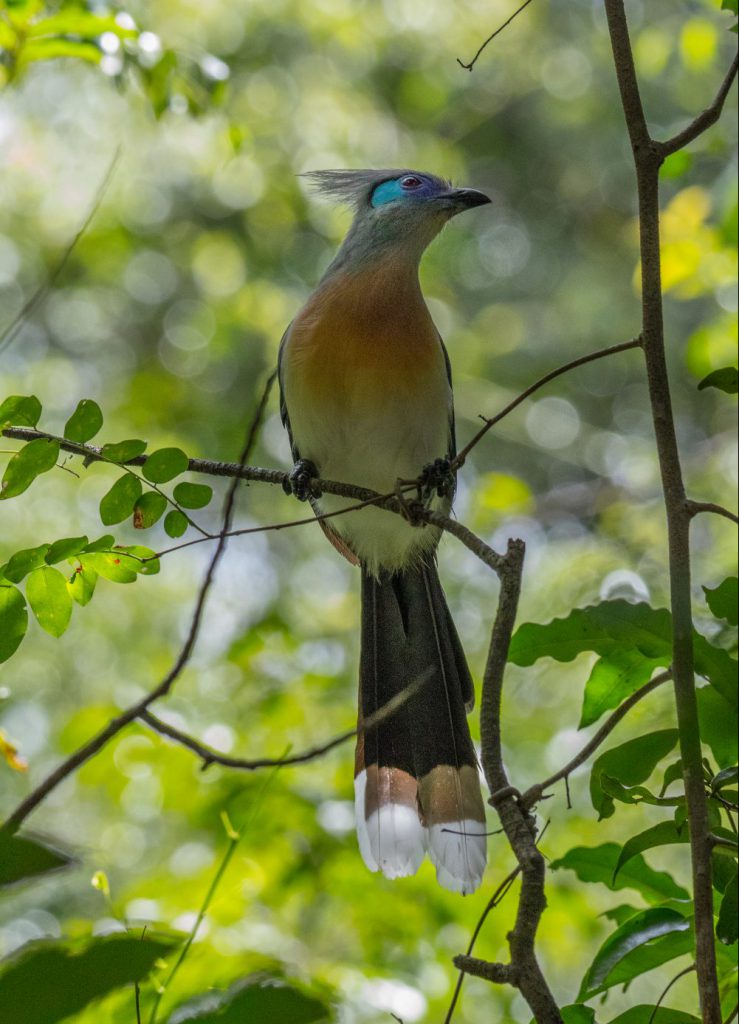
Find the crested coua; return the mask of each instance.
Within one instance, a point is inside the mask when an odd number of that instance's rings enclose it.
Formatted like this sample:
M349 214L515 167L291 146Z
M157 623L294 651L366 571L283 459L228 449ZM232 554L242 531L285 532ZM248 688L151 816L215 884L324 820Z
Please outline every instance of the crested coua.
M417 271L423 251L454 215L489 202L480 191L455 187L433 175L409 170L335 170L310 174L317 190L354 206L355 216L347 237L312 295L286 331L280 348L279 371L282 416L290 437L295 464L290 489L320 514L346 507L346 499L310 493L310 480L317 477L351 483L385 493L393 491L397 481L421 478L431 507L450 513L455 481L449 465L456 452L450 362L421 292ZM435 554L440 532L432 526L419 528L397 514L370 506L320 522L329 540L350 561L360 566L362 600L358 745L356 750L355 795L359 846L366 866L391 878L415 874L427 851L435 867L440 885L467 894L479 886L486 861L485 817L477 760L465 716L475 697L471 677L438 577ZM363 733L362 724L394 697L406 693L397 710Z

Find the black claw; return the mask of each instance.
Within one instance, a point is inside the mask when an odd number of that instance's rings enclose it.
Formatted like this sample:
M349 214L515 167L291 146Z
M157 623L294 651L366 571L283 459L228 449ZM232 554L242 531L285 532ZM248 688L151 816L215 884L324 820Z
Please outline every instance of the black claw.
M287 495L292 494L301 501L305 501L312 497L319 497L321 493L316 493L311 486L311 481L319 476L318 471L314 463L305 459L298 459L287 479L283 483L283 489Z
M446 458L438 458L423 468L419 481L419 490L421 498L427 501L435 494L439 497L447 497L453 495L456 483L455 475L452 469L450 460Z

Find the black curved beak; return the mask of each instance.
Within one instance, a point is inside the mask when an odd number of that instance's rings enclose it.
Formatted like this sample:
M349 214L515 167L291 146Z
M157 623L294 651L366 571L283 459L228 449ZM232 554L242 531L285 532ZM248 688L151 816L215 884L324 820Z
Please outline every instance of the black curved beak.
M486 195L480 191L470 188L453 188L442 194L439 198L443 203L446 208L450 210L452 216L469 209L490 203L491 199Z

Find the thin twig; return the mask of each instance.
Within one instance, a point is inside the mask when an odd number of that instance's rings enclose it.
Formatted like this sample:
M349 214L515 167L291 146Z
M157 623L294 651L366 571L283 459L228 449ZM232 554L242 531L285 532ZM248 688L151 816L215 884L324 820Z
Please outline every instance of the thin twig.
M739 516L723 506L712 502L704 502L688 500L686 503L688 514L693 517L701 513L712 513L725 518L739 525Z
M563 779L567 781L572 772L587 761L597 748L601 745L616 726L634 706L655 689L673 678L671 670L666 670L653 678L628 697L612 714L580 751L561 769L542 782L531 786L520 798L521 805L527 810L541 799L546 791Z
M213 764L232 769L251 771L267 767L281 767L305 763L317 759L356 736L360 731L359 727L348 730L323 743L296 754L283 756L279 758L244 759L222 754L203 744L190 735L170 725L145 709L139 716L150 728L192 751L203 761L202 771ZM362 724L361 732L367 733L389 718L427 683L432 673L429 668L381 707Z
M673 977L662 992L657 1002L653 1008L647 1024L652 1024L661 1005L671 989L679 979L696 970L696 966L694 962Z
M105 747L108 742L158 699L168 694L191 657L198 635L206 602L217 568L228 542L228 533L232 521L239 478L234 476L225 498L222 516L222 528L218 544L208 565L198 593L187 636L178 656L170 670L157 686L147 695L114 718L95 736L80 747L51 773L8 817L1 828L12 835L42 801L63 781L78 768ZM250 424L240 463L245 464L253 448L275 376L273 373L267 383L256 411Z
M98 210L107 191L120 158L122 152L120 145L116 150L99 187L87 215L76 233L44 281L27 301L15 317L0 334L0 354L12 344L23 322L45 298L65 268L76 246L88 228Z
M472 60L466 64L457 57L457 63L463 68L467 70L472 71L478 59L489 44L495 38L533 1L531 0L527 0L500 26L482 43Z
M683 148L697 138L718 121L739 67L739 56L735 56L733 61L712 103L683 130L668 140L656 143L663 156L668 156Z
M540 378L522 392L498 413L490 419L485 418L485 424L458 453L453 461L454 467L459 468L463 465L469 453L479 442L491 428L499 422L527 398L546 384L563 374L582 365L631 349L641 347L641 338L637 337L627 342L608 347L577 358L559 367Z

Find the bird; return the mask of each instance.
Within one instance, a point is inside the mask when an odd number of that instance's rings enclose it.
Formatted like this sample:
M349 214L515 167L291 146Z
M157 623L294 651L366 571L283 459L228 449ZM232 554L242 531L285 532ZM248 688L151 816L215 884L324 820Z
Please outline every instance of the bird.
M456 453L451 369L448 354L424 300L418 277L422 254L448 221L458 214L491 202L477 189L456 187L434 174L406 169L309 171L313 189L354 209L352 224L333 261L282 337L278 363L281 413L295 463L285 490L311 503L318 516L346 507L346 499L312 490L312 479L335 480L389 493L400 480L416 479L427 506L449 515L456 485L452 462ZM440 583L436 561L439 529L373 506L319 521L332 546L361 570L361 623L358 730L355 764L355 803L358 844L365 865L391 879L415 874L428 852L441 887L467 895L480 885L487 857L485 814L478 761L466 717L474 702L474 684ZM362 725L395 698L399 706L365 731Z

